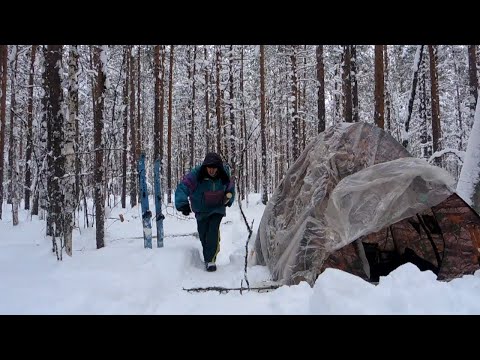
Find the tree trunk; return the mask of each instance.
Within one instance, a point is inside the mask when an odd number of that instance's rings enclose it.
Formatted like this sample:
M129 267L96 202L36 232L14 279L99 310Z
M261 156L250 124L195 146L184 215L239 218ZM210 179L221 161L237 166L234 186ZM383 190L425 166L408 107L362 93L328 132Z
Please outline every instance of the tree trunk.
M195 164L195 110L196 86L195 82L196 70L196 56L197 48L195 44L193 49L192 80L192 93L191 108L191 112L190 137L191 135L190 142L190 165L192 168Z
M160 161L161 165L160 174L161 189L165 189L162 181L164 173L164 167L163 163L164 153L164 114L165 92L165 86L164 88L165 80L165 59L166 53L164 44L160 48L161 58L160 69L161 73L160 86L160 96L159 123L160 141L159 145L160 149Z
M42 76L42 85L44 92L41 102L42 106L42 116L40 124L39 135L40 140L39 143L39 150L37 154L36 181L36 186L38 190L38 204L40 209L42 210L40 214L40 219L43 219L44 215L47 210L48 174L48 141L48 115L50 111L48 96L49 91L48 88L48 79L45 67ZM42 54L44 59L46 58L47 46L42 46ZM50 228L47 223L46 231L46 235L50 235Z
M477 62L476 45L468 45L468 62L469 84L469 95L470 97L468 102L468 106L470 110L469 122L473 122L478 95L478 89Z
M27 142L25 164L25 187L24 196L25 202L24 209L28 210L30 209L31 181L31 162L33 146L33 133L32 129L33 125L33 94L34 86L35 62L36 52L37 46L32 44L30 58L31 56L30 65L29 76L28 89L27 112Z
M352 118L353 122L359 122L359 105L358 92L357 69L357 64L356 45L351 45L351 72L352 94Z
M9 57L11 58L10 70L11 68L10 87L10 112L9 142L8 153L8 166L7 171L8 185L8 189L7 204L13 204L12 201L14 189L13 179L14 159L14 153L15 149L14 140L14 130L16 129L15 122L16 105L15 102L16 101L15 96L16 91L15 87L16 75L17 71L18 45L14 46L16 47L12 47L13 56Z
M14 58L12 60L11 92L10 113L10 125L9 160L10 175L9 182L10 188L9 195L12 206L12 222L15 227L19 223L18 214L19 203L17 187L18 183L18 163L16 145L23 140L18 138L18 130L20 126L16 124L16 115L17 111L16 104L16 83L18 59L18 44L15 48Z
M455 46L452 46L452 52L453 62L455 77L455 82L456 104L457 117L458 121L457 123L458 127L458 131L457 135L458 141L458 150L463 150L463 146L464 144L463 140L464 134L464 129L462 115L462 107L460 93L459 84L459 80L461 77L457 64L457 56L455 50Z
M425 66L423 61L420 67L420 78L418 86L419 88L419 101L420 133L421 155L424 159L428 159L432 155L431 148L429 145L429 139L431 142L431 137L429 136L427 122L427 97L425 73Z
M353 122L352 90L351 75L351 58L350 45L344 45L344 53L342 65L342 73L343 95L343 111L344 121L349 123Z
M64 159L61 152L64 137L63 132L64 120L62 108L63 98L61 71L62 65L62 45L48 45L45 57L45 67L47 74L47 98L49 111L47 113L47 127L48 131L47 148L49 161L47 186L48 196L48 222L47 227L51 226L51 232L53 245L53 249L56 253L58 259L62 259L63 211L64 200L60 182L65 174Z
M432 124L433 153L434 153L440 150L440 142L441 134L439 94L439 90L437 64L437 48L433 44L428 46L429 51L430 65L431 93ZM437 166L441 166L441 158L437 157L435 159L435 163Z
M326 127L325 120L325 75L323 53L323 45L317 45L316 50L316 64L317 86L317 105L318 127L317 132L320 133L324 131Z
M303 84L302 88L302 95L301 100L299 108L301 109L303 115L299 119L301 122L301 151L306 147L306 121L305 117L308 112L306 103L307 101L306 91L307 83L306 85L307 75L307 67L306 56L307 48L304 44L303 67L303 81L298 83Z
M386 118L385 116L386 124L386 129L390 134L391 132L391 104L389 88L389 80L390 82L389 76L388 53L388 45L383 45L384 70L384 79L385 87L384 85L385 99L385 108Z
M64 215L64 228L65 250L68 256L72 256L72 245L73 214L77 204L75 194L76 185L75 168L76 163L75 146L75 139L78 108L78 81L77 77L78 67L78 52L77 45L70 46L69 61L69 75L68 92L69 100L68 104L69 108L69 115L68 120L65 125L65 137L62 151L65 161L65 169L66 177L63 185L63 193L65 197L65 202L63 211Z
M129 83L129 91L130 113L130 205L133 209L137 204L137 168L136 164L137 160L137 141L136 137L137 131L136 127L135 106L135 87L134 83L135 77L135 63L132 51L133 50L131 45L129 53L130 62Z
M7 67L8 45L0 45L0 88L1 92L0 99L0 219L2 219L3 199L4 199L3 188L4 166L5 129L6 127L6 101L7 79Z
M54 139L53 132L55 128L53 122L54 122L53 99L54 97L52 87L57 86L55 85L58 75L54 75L56 65L55 63L56 57L53 52L56 52L56 48L51 46L44 47L45 71L44 83L43 85L45 93L45 108L47 109L44 113L44 121L46 125L46 149L45 153L46 163L45 175L46 181L46 188L44 188L43 197L43 207L46 211L46 236L54 236L54 219L55 211L54 206L56 202L52 195L56 193L55 189L53 169L54 169L53 143ZM52 238L52 252L56 252L58 249L55 242L55 238Z
M158 159L160 156L160 102L160 49L160 45L155 45L154 48L154 159Z
M332 103L333 109L333 125L340 121L343 122L341 118L340 112L341 108L341 100L339 87L341 86L342 82L341 75L339 75L343 62L344 54L342 50L340 57L340 61L335 65L334 76L333 75L334 88L334 92L333 96L334 100Z
M217 126L216 137L216 146L217 152L221 153L222 135L222 124L221 101L220 76L221 64L221 50L220 45L216 50L216 63L215 61L216 69L216 103L215 101L216 109Z
M264 45L260 45L260 87L261 123L261 140L262 162L262 203L266 205L268 201L267 176L267 163L266 159L267 155L266 144L266 135L265 112L265 56Z
M375 104L374 119L375 123L379 128L384 129L384 68L383 49L383 45L375 45L375 100Z
M137 58L137 67L136 71L137 87L136 97L137 101L136 122L136 129L137 133L136 138L136 159L138 160L142 151L143 147L143 139L141 135L142 133L141 129L142 125L141 101L141 94L142 96L141 87L141 74L140 55L141 47L142 46L138 45Z
M172 140L172 110L173 88L173 83L174 49L174 45L170 45L169 72L169 92L168 115L168 127L167 152L168 150L167 159L167 198L168 204L172 204Z
M298 109L298 89L297 66L296 62L297 58L296 45L292 45L291 48L292 53L290 54L291 74L290 72L291 84L291 98L290 102L291 110L292 138L292 160L295 161L298 157L300 153L299 148L299 136L300 128L299 130Z
M129 48L127 45L124 49L125 69L124 81L123 92L123 106L122 110L123 122L123 138L122 161L122 189L121 200L122 208L125 209L126 207L127 181L127 166L128 144L128 114L129 80L129 73L130 63Z
M106 77L104 70L108 67L104 59L106 59L105 46L100 47L96 46L94 50L94 63L96 71L96 80L94 97L96 105L94 115L94 139L95 161L94 171L95 185L95 210L96 232L96 247L99 249L105 246L104 237L105 200L102 192L104 171L103 158L104 149L103 140L104 112L104 104Z
M235 147L236 141L235 126L234 103L234 86L233 63L233 45L230 45L229 58L229 106L230 128L230 141L229 162L232 168L232 176L236 176L236 145Z
M249 163L248 162L249 154L247 146L248 142L247 128L246 117L245 100L244 87L244 45L241 48L241 56L240 79L240 88L242 104L242 117L241 122L242 136L242 143L241 164L242 174L239 174L241 178L240 192L239 190L241 200L245 198L248 205L248 191L249 193L248 178L249 171L248 167Z
M207 45L204 48L205 80L204 90L205 92L205 114L206 144L206 148L207 152L211 152L212 142L210 130L210 120L209 97L209 81L208 64L208 60Z
M423 51L424 45L418 45L414 61L413 68L413 76L412 83L411 92L408 104L407 117L405 123L405 130L403 138L402 143L405 148L408 148L409 138L409 133L410 121L412 113L416 90L418 78L419 67L421 63L423 55Z

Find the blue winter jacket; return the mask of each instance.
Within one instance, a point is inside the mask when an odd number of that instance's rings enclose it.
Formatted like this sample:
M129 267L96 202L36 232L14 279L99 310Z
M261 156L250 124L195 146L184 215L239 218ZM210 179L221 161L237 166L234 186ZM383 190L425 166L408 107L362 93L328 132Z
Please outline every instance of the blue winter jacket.
M232 206L235 196L235 189L234 182L232 178L229 166L223 163L221 170L220 168L215 178L209 177L205 169L205 165L197 165L188 173L184 176L182 180L178 185L175 192L175 207L179 209L188 204L190 198L191 208L197 219L202 219L216 213L221 214L225 216L226 212L226 206ZM225 204L226 195L229 191L232 195L229 201ZM220 176L223 169L223 176Z

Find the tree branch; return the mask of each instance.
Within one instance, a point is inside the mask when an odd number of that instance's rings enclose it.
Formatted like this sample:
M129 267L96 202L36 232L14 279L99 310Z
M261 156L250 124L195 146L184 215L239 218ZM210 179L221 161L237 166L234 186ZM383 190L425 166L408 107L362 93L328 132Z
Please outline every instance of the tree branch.
M445 154L452 154L456 156L460 161L463 165L464 155L465 157L465 152L454 149L443 149L445 150L438 151L431 155L427 162L430 163L431 163L437 158L441 157Z
M230 291L240 291L240 294L242 294L243 290L249 290L247 291L254 290L260 292L265 292L269 290L273 290L278 288L282 285L269 285L271 286L261 287L252 287L244 288L246 287L232 288L228 288L216 286L207 287L187 288L189 289L184 288L182 289L188 292L200 292L213 291L217 291L220 293L226 293Z

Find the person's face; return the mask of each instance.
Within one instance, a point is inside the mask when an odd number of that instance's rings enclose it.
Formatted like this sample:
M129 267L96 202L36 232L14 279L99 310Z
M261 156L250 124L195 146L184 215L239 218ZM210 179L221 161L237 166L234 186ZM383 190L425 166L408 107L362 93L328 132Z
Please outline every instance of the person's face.
M211 167L207 166L207 171L209 175L209 176L214 177L216 176L218 169L215 167Z

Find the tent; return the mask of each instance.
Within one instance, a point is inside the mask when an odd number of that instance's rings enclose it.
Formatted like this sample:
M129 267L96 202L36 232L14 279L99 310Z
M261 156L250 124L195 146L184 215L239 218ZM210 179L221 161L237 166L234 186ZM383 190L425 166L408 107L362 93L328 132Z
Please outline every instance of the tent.
M291 167L267 204L255 240L255 261L269 267L274 280L289 284L306 281L312 286L318 276L328 267L341 269L373 282L405 262L412 262L422 270L434 271L440 281L472 273L479 268L480 218L454 191L455 182L448 172L423 160L414 158L390 135L378 127L365 123L342 123L325 131L309 144Z

